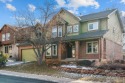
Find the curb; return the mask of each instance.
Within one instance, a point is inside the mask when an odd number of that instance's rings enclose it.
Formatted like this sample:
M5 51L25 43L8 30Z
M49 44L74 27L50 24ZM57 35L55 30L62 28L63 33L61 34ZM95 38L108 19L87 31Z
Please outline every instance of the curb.
M72 81L74 81L74 79L72 79L61 77L59 78L45 75L38 75L34 74L22 73L10 71L2 70L0 70L0 74L3 75L13 76L20 77L28 78L33 79L43 80L56 82L61 83L76 83Z

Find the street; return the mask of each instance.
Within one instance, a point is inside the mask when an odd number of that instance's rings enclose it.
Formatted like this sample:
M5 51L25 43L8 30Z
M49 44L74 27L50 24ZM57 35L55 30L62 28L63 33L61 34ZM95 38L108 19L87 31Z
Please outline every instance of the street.
M54 82L53 82L42 80L33 79L20 77L10 76L4 75L0 75L0 83L56 83Z

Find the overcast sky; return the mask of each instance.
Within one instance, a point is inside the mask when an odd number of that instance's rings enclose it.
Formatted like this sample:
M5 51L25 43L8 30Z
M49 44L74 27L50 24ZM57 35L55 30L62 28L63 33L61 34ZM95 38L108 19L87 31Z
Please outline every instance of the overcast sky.
M55 6L56 4L56 9L58 9L62 8L62 7L66 9L72 13L76 15L83 15L91 13L100 11L105 10L108 8L118 8L120 11L122 16L125 16L125 0L54 0ZM0 0L0 27L1 27L5 24L15 25L16 24L14 16L14 13L18 12L16 11L26 10L30 12L36 12L36 9L41 5L45 6L44 5L43 2L46 0ZM18 19L24 20L24 18L22 18L18 17ZM39 21L39 19L36 19L36 21Z

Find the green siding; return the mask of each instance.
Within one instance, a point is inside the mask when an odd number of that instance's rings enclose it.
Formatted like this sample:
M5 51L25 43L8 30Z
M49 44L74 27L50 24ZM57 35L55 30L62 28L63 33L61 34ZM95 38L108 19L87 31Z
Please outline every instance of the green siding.
M76 24L80 23L79 22L78 19L77 19L69 13L63 12L59 14L61 15L60 16L67 22L71 25Z
M80 33L88 32L88 23L95 22L99 22L99 30L106 30L107 28L107 19L103 19L99 20L96 20L83 22L80 24L80 26L81 30L80 28Z
M63 25L63 32L64 36L65 34L67 30L66 30L68 25L72 25L79 24L79 20L77 19L71 14L67 12L62 11L62 13L61 11L59 15L68 23L67 25ZM73 33L67 35L69 36L78 35L80 33L78 32L79 33Z
M108 30L109 30L104 36L104 37L117 43L118 44L122 45L122 35L120 23L118 19L117 13L114 13L110 15L108 21ZM113 34L113 30L114 28L114 32Z

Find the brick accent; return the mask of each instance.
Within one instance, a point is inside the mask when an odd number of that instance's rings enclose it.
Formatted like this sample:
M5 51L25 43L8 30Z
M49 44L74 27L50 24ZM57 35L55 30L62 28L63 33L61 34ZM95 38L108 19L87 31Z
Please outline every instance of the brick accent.
M61 58L62 53L61 49L62 51L62 44L60 44L62 43L58 44L58 59L61 60L62 56Z
M76 55L75 53L76 59L77 61L79 57L79 49L80 51L79 46L79 41L75 41L75 48L76 50L75 51Z
M98 52L97 54L87 54L86 51L86 47L87 49L86 44L87 42L96 41L98 42L98 46L100 45L99 40L100 39L96 39L92 40L80 41L80 48L79 55L79 59L99 59L100 54L100 50L99 46L98 49L99 47Z

